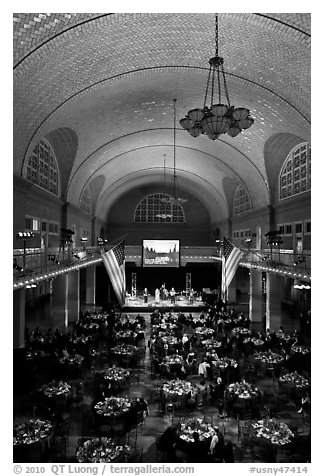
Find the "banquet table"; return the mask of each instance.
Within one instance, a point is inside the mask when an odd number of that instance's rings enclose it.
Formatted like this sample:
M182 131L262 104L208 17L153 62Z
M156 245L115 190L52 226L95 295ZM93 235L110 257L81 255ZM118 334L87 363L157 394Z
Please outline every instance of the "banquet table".
M241 335L246 336L251 334L251 331L248 329L247 328L238 326L239 327L234 327L231 332L235 335Z
M104 437L98 438L92 438L85 441L77 448L76 454L76 458L79 463L104 463L108 462L117 463L122 463L127 462L129 456L131 452L131 448L126 445L118 445L110 438Z
M20 424L13 425L13 454L14 462L41 462L44 458L49 448L50 448L53 431L53 426L51 422L47 420L36 418L32 418Z
M126 369L119 367L110 367L112 368L107 368L97 372L97 373L103 380L107 384L111 386L112 390L118 391L128 386L129 385L130 371Z
M188 397L189 393L191 393L191 397L195 399L198 393L198 388L193 384L184 380L176 379L174 380L170 380L164 383L161 388L162 394L166 402L169 402L180 405L185 403L185 402Z
M54 411L64 411L69 405L71 403L73 394L71 385L66 382L60 381L53 381L49 383L44 385L40 389L40 393L46 400L50 409Z
M261 339L254 337L247 337L243 340L243 344L249 343L250 342L257 348L262 347L264 345L264 341Z
M94 417L96 426L106 426L108 431L115 430L117 424L121 425L123 431L126 431L127 424L127 420L130 417L131 403L130 399L123 397L109 397L95 404L94 409Z
M199 436L199 440L202 442L205 447L206 455L209 449L212 438L217 433L217 429L215 425L207 422L202 419L198 418L194 418L181 422L177 430L177 438L176 447L186 452L190 451L191 445L194 442L193 433L197 432Z
M76 355L71 355L68 357L63 357L59 359L59 363L64 369L68 377L73 378L78 375L81 370L84 361L84 357L78 354L74 354Z
M139 356L138 349L136 346L129 344L119 344L117 345L111 349L111 353L122 365L127 367L129 365L136 361Z
M174 355L169 355L165 356L160 364L160 368L161 372L167 374L172 373L176 373L180 372L184 361L183 360L182 356L177 354L172 354Z
M137 333L134 331L128 329L126 330L121 330L116 332L116 339L132 345L135 344L137 337Z
M214 329L213 329L206 327L196 327L194 331L195 333L196 334L200 336L211 336L215 333Z
M220 348L222 344L221 342L216 340L217 339L209 338L208 339L204 339L202 342L202 345L208 349L216 349Z
M264 375L267 371L268 370L280 367L285 361L286 360L286 356L274 352L270 350L263 352L256 352L255 350L254 357L255 361L260 365L260 371L261 375Z
M294 345L291 347L291 351L295 354L302 355L308 355L310 353L310 349L307 347L303 345Z
M290 429L287 424L283 422L276 419L271 419L269 418L252 422L252 436L256 437L256 442L259 438L263 442L270 443L274 445L279 446L285 445L291 443L294 436L293 432Z
M296 399L299 400L302 398L310 387L310 383L308 379L307 379L301 375L296 371L293 372L285 373L279 377L279 384L283 391L286 391L290 400Z
M239 413L243 413L243 417L248 412L256 411L258 408L257 402L261 396L259 389L244 381L229 384L226 388L225 393L225 403L226 409L230 412Z

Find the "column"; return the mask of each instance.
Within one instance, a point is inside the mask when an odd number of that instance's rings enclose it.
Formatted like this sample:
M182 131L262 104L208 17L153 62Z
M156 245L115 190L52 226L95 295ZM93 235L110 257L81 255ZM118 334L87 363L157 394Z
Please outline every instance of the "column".
M53 281L52 290L52 328L62 328L68 326L68 273L56 277Z
M13 294L13 345L14 349L23 349L25 346L25 341L24 337L25 329L25 288L20 288L22 289L15 290Z
M74 271L68 273L68 321L71 322L78 320L80 313L80 270L78 269Z
M236 272L228 288L228 303L235 304L236 302L236 289L237 291L236 282Z
M262 271L255 269L251 269L249 278L249 317L254 328L261 331L263 326L263 318L265 310L263 302L262 277Z
M96 265L94 264L89 266L85 268L86 272L86 306L90 308L91 306L95 307L96 301Z
M281 318L282 320L281 312L282 290L282 277L273 273L267 273L267 284L266 307L266 327L272 330L278 330L281 325Z

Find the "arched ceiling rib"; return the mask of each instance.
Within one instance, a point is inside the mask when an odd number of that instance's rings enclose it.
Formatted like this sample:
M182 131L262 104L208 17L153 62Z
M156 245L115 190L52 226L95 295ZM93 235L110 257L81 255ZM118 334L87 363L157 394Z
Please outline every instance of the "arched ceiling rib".
M68 201L77 204L84 187L102 175L103 189L98 192L90 186L91 192L98 200L97 212L104 216L113 202L107 198L109 188L116 200L126 189L129 176L129 186L134 186L133 173L138 185L145 183L150 175L145 169L159 170L159 182L163 183L162 159L165 152L170 163L172 156L172 98L177 97L177 121L192 107L202 106L207 76L208 61L214 50L214 14L14 14L14 117L15 123L14 172L20 176L24 159L42 136L58 139L57 130L72 130L76 146L73 159L69 167L61 167L62 181ZM221 209L221 214L228 214L228 197L222 184L227 180L244 183L252 198L254 209L269 203L269 182L264 157L265 143L275 144L281 133L310 140L310 14L229 14L221 13L219 17L220 51L223 56L231 104L249 107L255 120L254 126L234 139L226 135L213 142L204 137L194 139L182 130L177 131L177 167L193 193L204 195L203 186L218 191L209 199Z

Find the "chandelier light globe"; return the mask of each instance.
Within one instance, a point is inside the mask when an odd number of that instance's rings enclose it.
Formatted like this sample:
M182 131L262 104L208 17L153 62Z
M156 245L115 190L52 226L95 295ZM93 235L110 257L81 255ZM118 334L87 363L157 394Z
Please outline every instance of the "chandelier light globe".
M194 125L193 121L191 120L186 116L187 117L182 118L179 122L181 127L186 130L189 131Z
M204 117L205 113L203 109L199 108L194 108L196 109L192 109L188 112L188 116L191 121L196 122L200 122Z
M215 14L215 55L209 59L209 70L203 106L190 109L185 117L180 120L181 127L187 131L192 137L197 137L202 133L212 140L218 139L221 134L228 133L232 137L236 137L242 130L247 129L253 125L254 120L250 115L249 109L242 107L233 107L230 102L224 67L224 60L218 53L218 14ZM210 99L210 106L207 105Z
M238 108L234 108L232 112L232 115L235 120L238 121L245 119L249 114L249 110L245 108L240 107Z
M218 134L206 133L207 137L212 140L215 140L219 138L219 135Z
M197 137L201 134L203 133L203 129L199 126L201 125L194 125L189 131L188 129L189 134L193 137Z
M210 116L206 116L201 122L202 127L205 133L208 134L214 134L218 135L223 134L227 132L231 124L231 122L230 118L226 117L218 117L211 115Z
M223 116L227 114L229 110L229 108L227 105L223 104L215 104L217 105L212 105L210 109L211 113L215 116Z
M254 120L251 116L247 116L247 117L237 122L238 126L242 129L247 129L253 125L254 121Z
M239 125L235 124L231 126L227 132L231 137L236 137L241 131L241 127L240 129Z

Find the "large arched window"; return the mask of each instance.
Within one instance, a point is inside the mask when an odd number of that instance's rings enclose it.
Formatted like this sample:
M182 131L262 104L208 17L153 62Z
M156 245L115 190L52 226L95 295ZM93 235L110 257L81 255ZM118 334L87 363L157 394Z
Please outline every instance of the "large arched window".
M142 223L146 222L151 223L185 223L185 218L184 211L180 203L168 194L162 193L157 193L148 196L141 200L141 202L136 207L134 215L134 221Z
M289 154L284 163L280 173L279 182L279 195L280 199L288 198L305 192L311 189L311 160L310 145L307 143L303 143L294 148Z
M56 195L59 195L59 176L57 163L55 155L50 145L46 140L42 139L35 147L30 157L29 157L26 169L26 179L38 186Z
M237 189L236 189L233 201L233 213L234 215L238 215L244 212L251 210L252 208L251 200L247 191L242 185L238 185Z
M90 214L91 212L91 200L90 193L88 188L87 187L84 191L80 200L80 208L84 210L85 212Z

